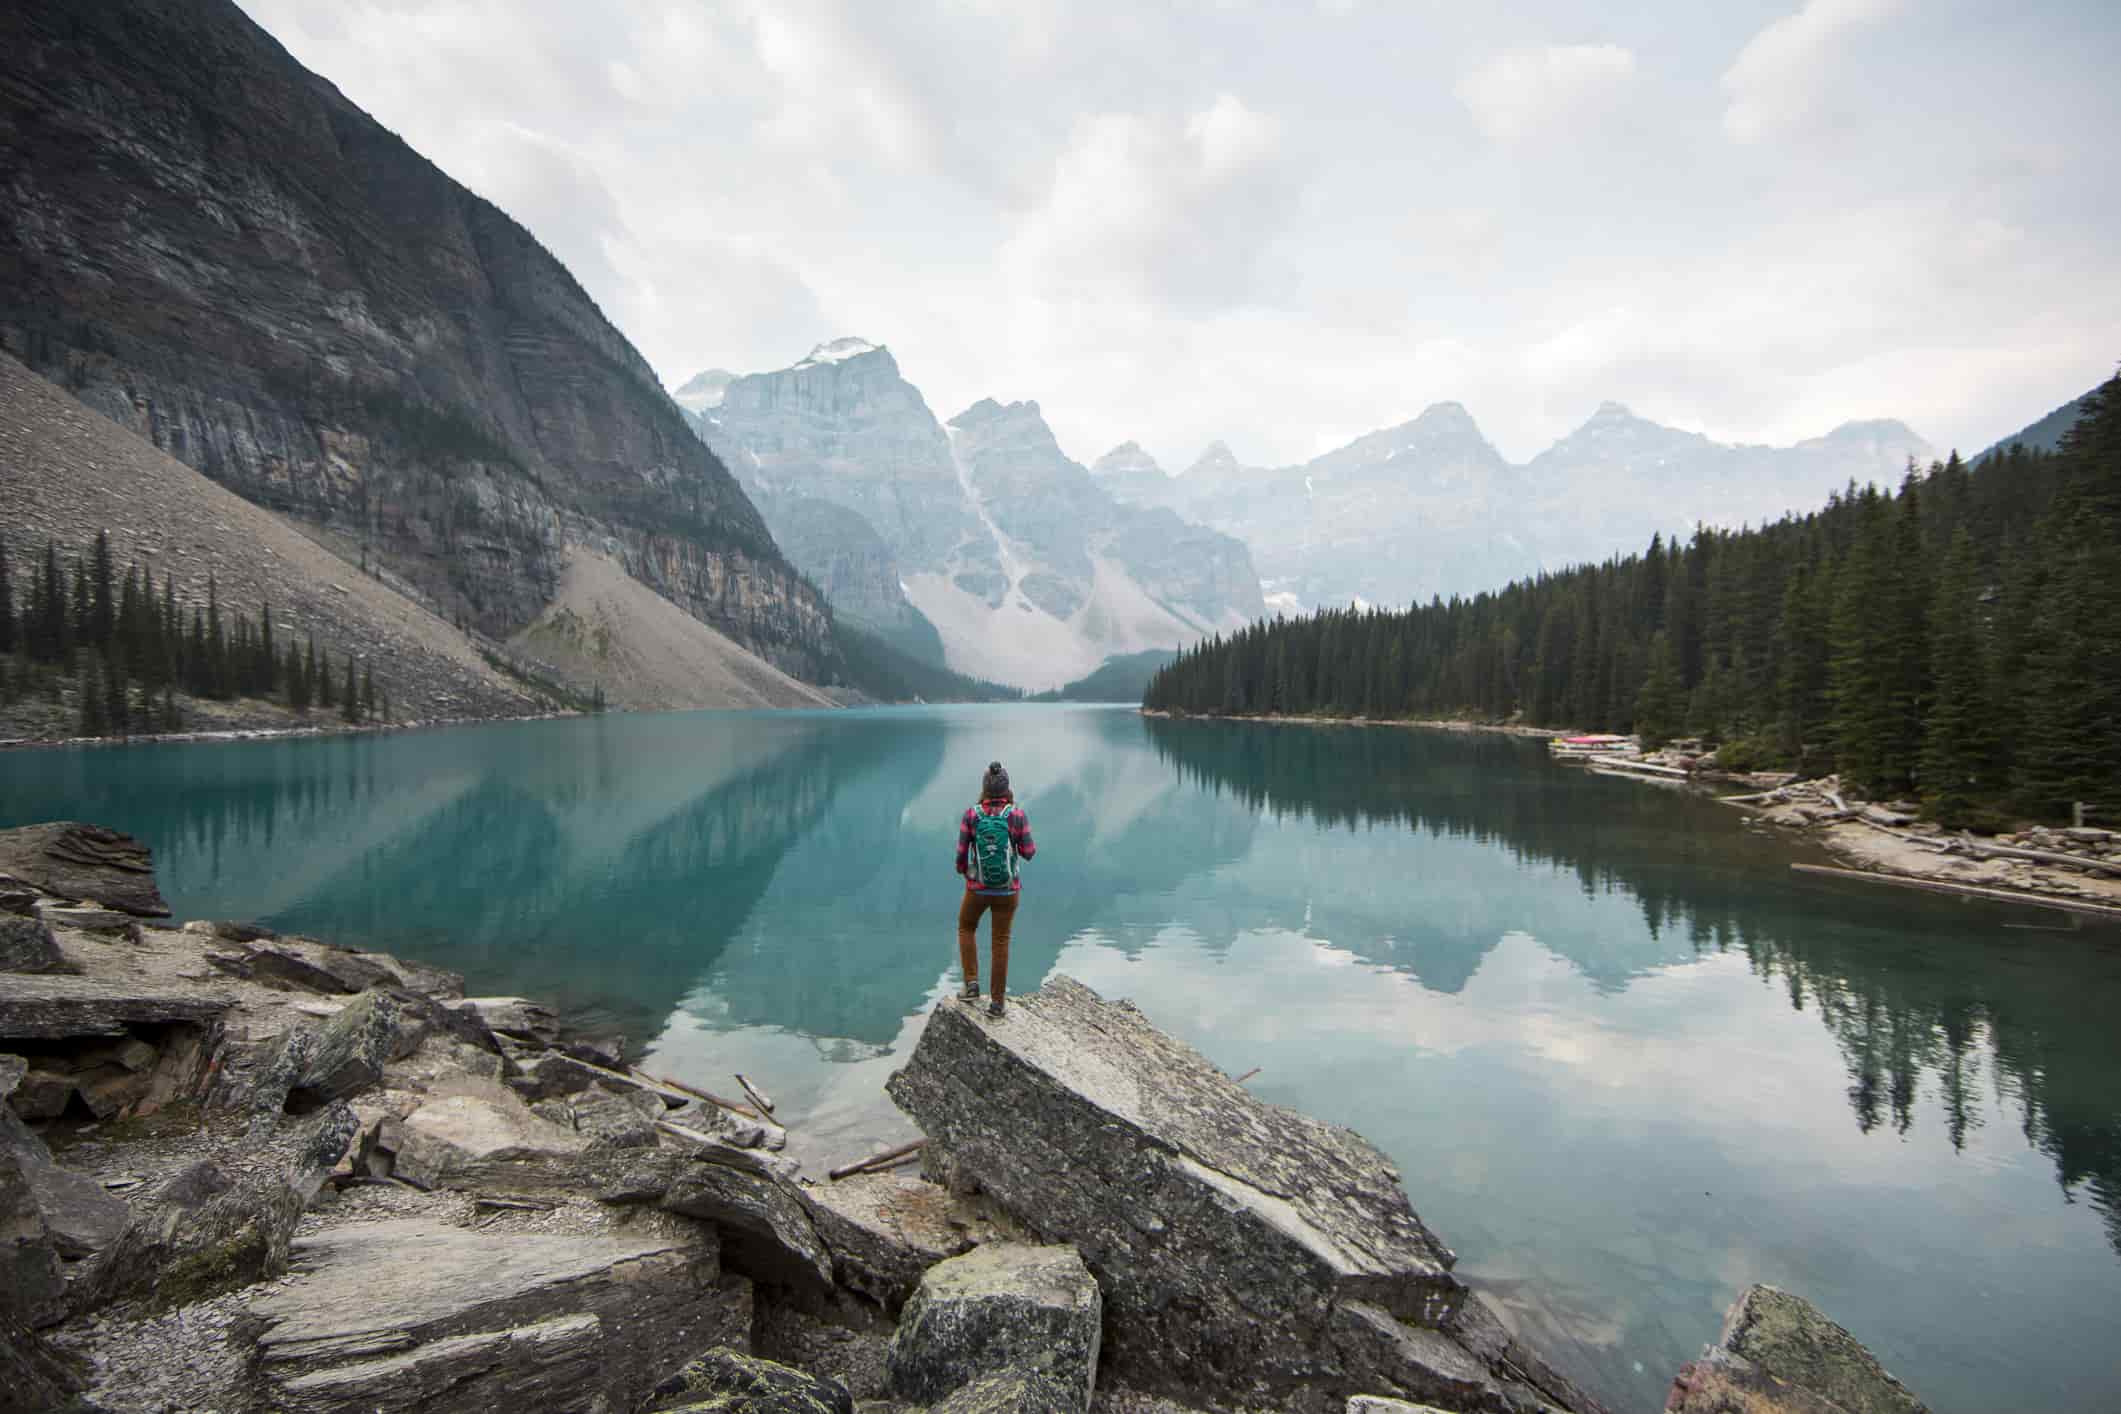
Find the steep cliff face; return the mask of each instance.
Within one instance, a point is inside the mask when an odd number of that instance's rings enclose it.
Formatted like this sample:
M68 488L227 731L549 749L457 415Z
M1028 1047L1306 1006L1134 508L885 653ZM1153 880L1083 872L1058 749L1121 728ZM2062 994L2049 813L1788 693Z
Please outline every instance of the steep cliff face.
M0 12L0 342L90 404L248 499L299 518L348 558L382 561L441 613L502 637L530 621L555 594L569 543L603 554L686 610L799 676L829 676L837 663L825 601L783 560L756 509L572 276L519 225L434 167L289 55L226 0L33 0Z

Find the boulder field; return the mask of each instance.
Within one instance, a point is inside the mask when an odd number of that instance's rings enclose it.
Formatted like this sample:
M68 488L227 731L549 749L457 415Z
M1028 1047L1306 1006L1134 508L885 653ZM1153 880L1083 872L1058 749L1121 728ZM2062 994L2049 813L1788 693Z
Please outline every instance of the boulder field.
M770 1113L632 1071L620 1043L569 1036L554 1014L521 997L468 997L454 974L238 923L169 924L145 847L117 833L71 824L0 832L0 911L28 941L0 957L0 1414L23 1411L713 1411L735 1414L1445 1410L1596 1412L1601 1406L1510 1335L1413 1210L1388 1159L1353 1132L1260 1100L1132 1008L1057 976L998 1020L951 1000L939 1004L888 1092L925 1132L921 1173L886 1167L823 1183L805 1178ZM1795 1298L1764 1288L1748 1293L1720 1344L1680 1374L1674 1409L1921 1409L1849 1335Z

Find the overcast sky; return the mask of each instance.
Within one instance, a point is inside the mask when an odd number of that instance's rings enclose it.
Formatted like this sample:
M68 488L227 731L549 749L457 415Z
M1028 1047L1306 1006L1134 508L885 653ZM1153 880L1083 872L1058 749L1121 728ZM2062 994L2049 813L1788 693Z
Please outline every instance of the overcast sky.
M563 260L672 387L702 368L780 368L843 333L885 343L943 418L983 396L1038 399L1070 454L1086 462L1131 436L1176 471L1219 436L1249 463L1296 461L1445 399L1461 400L1507 457L1525 460L1612 398L1651 418L1732 441L1789 442L1857 417L1899 416L1937 445L1976 450L2112 374L2121 355L2121 4L1860 0L1468 4L1359 0L1064 4L1043 0L241 0L288 49L454 176L521 220Z

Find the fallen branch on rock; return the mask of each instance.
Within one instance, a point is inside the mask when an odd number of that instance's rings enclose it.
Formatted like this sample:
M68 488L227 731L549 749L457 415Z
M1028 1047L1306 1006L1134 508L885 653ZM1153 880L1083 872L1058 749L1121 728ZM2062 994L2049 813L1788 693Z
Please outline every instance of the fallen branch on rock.
M756 1120L766 1118L743 1104L673 1079L655 1076L646 1072L639 1072L648 1079L747 1118Z
M735 1073L735 1077L744 1094L766 1115L774 1115L775 1107L773 1101L753 1086L749 1080L741 1073Z
M889 1166L912 1157L921 1151L927 1142L924 1138L828 1171L828 1179L835 1181L858 1174Z

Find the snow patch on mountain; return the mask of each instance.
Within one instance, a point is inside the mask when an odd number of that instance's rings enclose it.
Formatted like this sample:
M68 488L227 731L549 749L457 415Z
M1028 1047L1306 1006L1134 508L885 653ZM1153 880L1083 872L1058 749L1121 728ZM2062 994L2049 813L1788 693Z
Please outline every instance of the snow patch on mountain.
M795 370L830 364L836 364L864 354L877 352L883 347L852 336L835 339L818 345L802 360L792 366Z
M711 369L698 373L672 393L673 400L690 413L700 416L721 405L729 385L737 376L725 370Z

